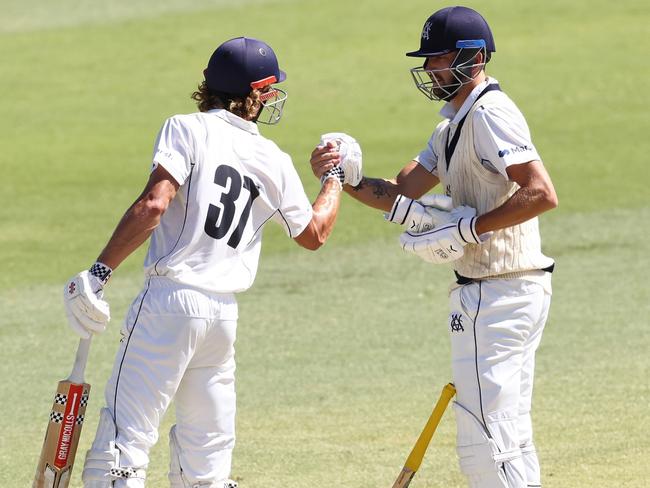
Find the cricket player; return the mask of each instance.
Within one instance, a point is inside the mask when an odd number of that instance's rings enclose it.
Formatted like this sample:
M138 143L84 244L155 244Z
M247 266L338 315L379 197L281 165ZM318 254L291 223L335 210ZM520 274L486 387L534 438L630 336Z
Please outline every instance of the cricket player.
M241 37L226 41L214 51L205 70L205 79L193 95L200 112L170 117L163 124L155 143L149 180L140 196L124 215L107 244L91 268L72 277L64 288L64 300L71 327L83 337L104 330L110 317L109 306L102 298L104 286L118 265L151 236L144 267L145 286L132 303L121 331L122 337L112 373L105 390L106 405L101 411L96 437L86 457L82 476L85 488L144 488L150 449L157 440L159 424L173 398L176 406L176 423L169 435L171 455L169 481L172 488L234 488L238 484L229 479L235 434L234 346L238 314L235 294L251 287L256 274L264 223L273 220L283 227L289 237L306 249L316 250L328 239L337 215L343 181L349 183L342 169L361 165L361 158L346 160L323 177L321 191L311 206L290 157L259 132L257 122L278 123L287 94L275 86L286 78L271 47L260 40Z
M542 253L537 215L557 206L557 197L550 178L531 139L529 129L523 115L494 79L487 76L484 69L496 47L492 33L482 15L471 9L459 6L440 9L427 19L421 32L419 49L406 54L421 59L421 65L411 70L417 88L430 99L446 101L440 112L444 120L438 124L424 149L391 180L364 177L356 188L346 185L345 191L364 204L387 212L386 219L409 227L399 240L404 250L432 263L453 263L456 279L450 291L449 329L453 378L456 389L457 451L461 470L472 488L520 488L541 486L540 470L532 435L531 410L535 357L549 309L553 260ZM439 184L452 203L446 223L429 217L429 203L440 208L443 196L422 195ZM313 151L311 161L314 173L319 176L334 166L330 148L320 145Z

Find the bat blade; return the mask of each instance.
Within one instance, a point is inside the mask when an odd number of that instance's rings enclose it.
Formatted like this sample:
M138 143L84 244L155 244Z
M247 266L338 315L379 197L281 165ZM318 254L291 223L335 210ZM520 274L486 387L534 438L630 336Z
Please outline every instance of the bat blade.
M402 470L394 483L392 488L407 488L421 464L425 453L439 423L449 402L456 392L454 385L449 383L442 390L440 397L433 410L426 424L408 457Z
M50 413L44 440L32 488L67 488L69 484L78 444L84 419L90 391L90 384L84 382L83 373L88 354L90 340L81 340L77 352L73 369L69 378L59 382Z
M79 384L61 380L58 385L50 415L48 424L34 481L33 488L67 488L69 483L81 431L90 390L90 385L86 383Z

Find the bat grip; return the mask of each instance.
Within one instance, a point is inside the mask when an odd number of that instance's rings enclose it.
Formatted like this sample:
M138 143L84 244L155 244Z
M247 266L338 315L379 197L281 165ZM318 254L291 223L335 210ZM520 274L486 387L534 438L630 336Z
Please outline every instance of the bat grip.
M84 374L89 352L91 340L90 338L86 339L80 339L76 354L76 355L72 370L68 379L69 382L80 384L84 383Z

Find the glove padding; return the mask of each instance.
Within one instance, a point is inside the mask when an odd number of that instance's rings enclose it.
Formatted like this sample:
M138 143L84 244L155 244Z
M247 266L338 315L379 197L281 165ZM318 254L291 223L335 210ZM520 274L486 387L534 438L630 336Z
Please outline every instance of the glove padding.
M451 262L461 258L464 254L464 246L468 244L480 244L490 237L492 233L487 233L480 236L476 233L475 226L477 218L475 208L460 206L448 213L457 216L455 220L426 232L414 233L407 231L401 234L400 243L404 251L415 254L426 262L437 264L442 264Z
M63 293L64 302L69 325L77 334L86 339L94 333L102 333L110 319L110 311L108 303L103 300L103 282L88 271L83 271L67 281Z
M427 231L450 222L455 218L449 213L453 208L452 199L442 194L430 194L422 196L418 201L401 195L398 195L390 212L384 215L385 219L391 222L406 226L407 231L414 233L419 233Z
M344 171L344 181L342 182L356 187L361 181L362 177L362 152L359 144L354 138L344 133L334 132L321 135L320 145L323 146L330 142L334 142L337 146L337 150L340 154L341 162L338 166Z
M428 194L423 196L418 200L414 200L402 195L398 195L390 212L384 217L391 222L405 225L408 232L415 234L425 232L444 225L457 221L461 218L470 218L476 216L476 211L473 207L463 206L453 207L452 198L441 194Z

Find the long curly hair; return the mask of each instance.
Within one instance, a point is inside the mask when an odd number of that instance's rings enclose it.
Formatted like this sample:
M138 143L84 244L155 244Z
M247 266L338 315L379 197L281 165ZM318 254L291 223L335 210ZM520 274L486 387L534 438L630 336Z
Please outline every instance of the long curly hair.
M199 111L204 112L218 108L225 109L234 114L246 120L253 121L257 119L262 107L262 103L260 99L261 92L256 89L252 90L247 96L243 97L225 93L212 91L208 88L207 84L204 80L198 87L197 91L193 92L191 97L197 104Z

